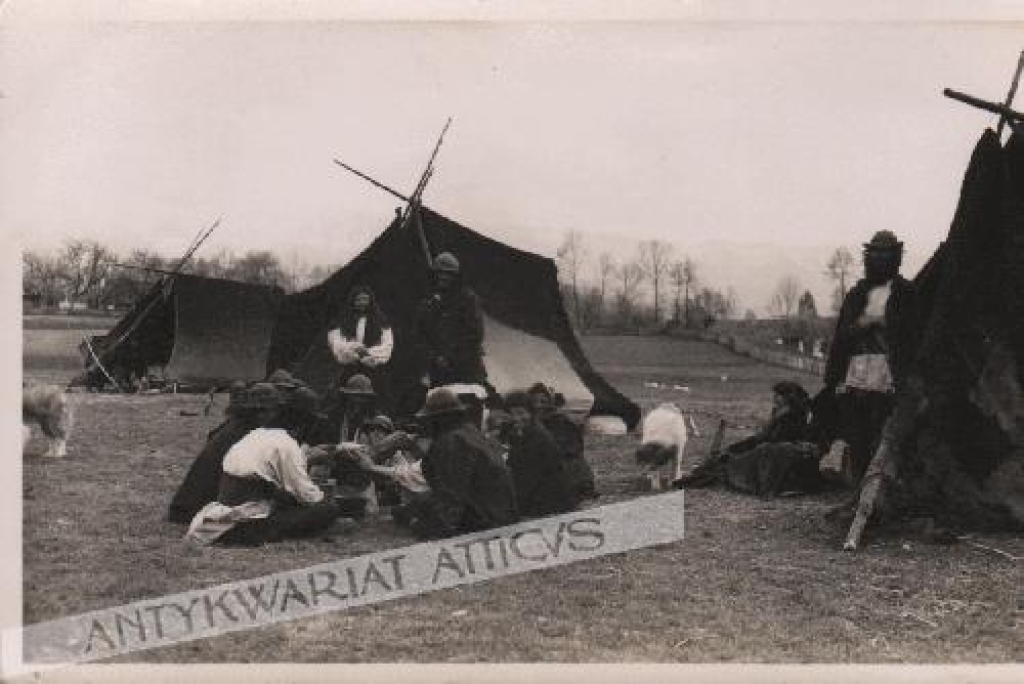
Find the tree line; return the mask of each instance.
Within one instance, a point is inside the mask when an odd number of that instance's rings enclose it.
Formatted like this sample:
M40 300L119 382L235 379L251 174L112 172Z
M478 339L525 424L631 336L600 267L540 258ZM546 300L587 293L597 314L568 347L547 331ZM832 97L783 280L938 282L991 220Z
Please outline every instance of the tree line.
M90 309L126 308L145 293L167 272L174 271L180 259L164 257L147 249L135 249L126 254L120 254L95 240L70 239L60 249L50 252L28 251L23 254L23 295L36 306L48 308L56 307L62 302L83 305ZM224 251L205 257L194 257L182 266L181 273L235 280L247 283L280 287L289 293L322 281L328 274L326 268L294 264L289 268L273 253L262 250L251 250L240 254Z
M580 330L599 328L625 330L703 329L720 320L740 318L737 297L732 288L720 289L703 282L698 265L690 256L677 253L675 245L659 240L641 241L633 255L624 257L602 252L594 257L582 234L571 229L565 235L556 256L563 299L573 323ZM780 278L773 290L768 312L771 317L787 320L819 318L820 313L813 294L792 274ZM855 262L849 249L841 247L833 251L823 273L833 284L831 313L837 312L854 278ZM741 317L747 321L761 318L749 307Z
M736 316L738 305L736 295L730 288L723 292L699 281L697 262L686 255L677 256L673 244L657 240L642 241L632 258L617 257L608 252L602 252L591 263L591 251L578 231L568 231L556 254L563 298L572 321L581 330L596 328L628 330L647 329L665 330L673 328L704 328L716 320ZM644 292L650 293L650 299L645 301ZM589 265L591 274L586 276Z

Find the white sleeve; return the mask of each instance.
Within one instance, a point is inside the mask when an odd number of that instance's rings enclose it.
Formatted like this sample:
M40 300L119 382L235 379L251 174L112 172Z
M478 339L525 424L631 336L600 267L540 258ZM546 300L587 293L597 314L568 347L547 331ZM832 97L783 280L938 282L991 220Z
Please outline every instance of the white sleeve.
M381 340L377 345L368 349L368 358L372 359L372 365L382 365L387 363L390 359L393 349L393 336L391 328L384 328L381 332Z
M285 453L280 453L280 483L283 489L291 494L302 504L314 504L323 500L324 494L309 476L303 451L296 443L293 447L287 446L277 447Z
M328 331L328 345L337 361L342 364L348 364L358 362L358 356L354 353L352 341L343 336L340 330L336 328Z

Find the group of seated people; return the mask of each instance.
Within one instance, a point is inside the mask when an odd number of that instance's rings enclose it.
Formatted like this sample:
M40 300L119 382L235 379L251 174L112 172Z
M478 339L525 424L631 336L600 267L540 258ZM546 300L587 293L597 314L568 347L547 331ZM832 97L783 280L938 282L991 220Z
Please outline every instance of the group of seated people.
M496 397L483 422L458 395L446 387L432 388L414 419L398 428L391 418L377 410L372 382L364 375L354 375L338 390L334 401L324 400L305 383L281 369L262 382L233 386L224 422L213 431L170 504L169 521L190 525L186 537L203 544L255 545L322 534L340 517L359 518L388 509L392 519L419 539L440 538L511 524L523 518L570 512L595 493L593 474L583 455L582 425L559 407L557 393L542 384Z

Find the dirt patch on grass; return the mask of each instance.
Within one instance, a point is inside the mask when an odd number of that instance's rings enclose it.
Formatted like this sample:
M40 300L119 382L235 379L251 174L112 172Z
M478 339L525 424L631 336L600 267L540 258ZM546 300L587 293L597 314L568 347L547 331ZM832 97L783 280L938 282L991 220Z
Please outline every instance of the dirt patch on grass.
M128 655L123 661L168 662L477 662L522 661L1003 662L1024 660L1024 612L1020 564L966 544L934 547L900 531L873 538L863 552L853 555L838 550L842 532L824 521L821 514L838 500L836 495L767 501L718 490L688 491L685 541L237 634ZM27 623L410 544L387 520L337 525L326 538L251 549L194 549L181 543L182 528L162 522L168 501L224 406L223 396L211 416L202 416L205 397L181 395L137 396L75 395L79 413L67 460L24 459L24 615ZM694 412L703 436L688 445L688 460L705 453L718 414L745 425L769 411L769 385L781 378L799 379L813 392L816 378L763 366L701 341L642 338L588 338L587 351L614 384L646 406L669 399ZM598 505L641 495L632 458L636 437L590 437L587 450L602 492ZM1021 539L988 538L985 542L1024 555Z

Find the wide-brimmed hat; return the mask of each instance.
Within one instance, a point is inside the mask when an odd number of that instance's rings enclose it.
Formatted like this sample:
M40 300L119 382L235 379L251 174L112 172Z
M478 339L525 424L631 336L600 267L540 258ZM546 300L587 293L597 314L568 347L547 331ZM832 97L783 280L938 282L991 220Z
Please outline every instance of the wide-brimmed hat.
M892 231L886 230L882 230L875 233L869 242L862 245L866 251L902 251L904 243L898 240L897 236Z
M291 390L300 387L309 387L305 382L297 378L291 373L284 369L277 369L267 378L267 382L274 384L278 389L287 390Z
M237 404L238 408L251 409L268 409L279 408L285 404L284 397L274 384L266 382L257 382L250 386L239 397Z
M450 390L445 388L436 388L429 393L426 398L422 409L416 414L416 418L422 420L431 419L440 416L462 413L467 409L459 399L457 395Z
M378 429L390 433L395 431L395 427L393 421L387 416L383 414L378 414L367 420L364 424L364 426L367 430L372 429Z
M361 374L357 374L350 377L340 391L347 395L375 396L374 389L371 380L365 375Z
M434 271L439 272L454 274L460 273L460 264L455 255L450 252L442 252L434 259L432 267Z

